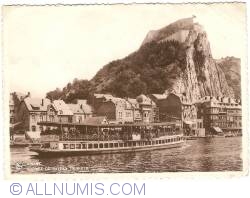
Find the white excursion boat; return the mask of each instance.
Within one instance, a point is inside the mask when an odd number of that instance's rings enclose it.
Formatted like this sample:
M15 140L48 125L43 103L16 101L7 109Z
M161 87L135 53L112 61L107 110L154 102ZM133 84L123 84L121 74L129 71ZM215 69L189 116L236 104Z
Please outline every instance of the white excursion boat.
M175 122L140 124L103 124L95 125L76 123L41 122L39 124L47 127L47 129L41 133L42 135L42 144L38 147L31 147L30 150L36 152L41 156L50 157L48 156L81 155L103 154L112 153L117 153L143 151L180 147L184 143L184 139L180 123Z

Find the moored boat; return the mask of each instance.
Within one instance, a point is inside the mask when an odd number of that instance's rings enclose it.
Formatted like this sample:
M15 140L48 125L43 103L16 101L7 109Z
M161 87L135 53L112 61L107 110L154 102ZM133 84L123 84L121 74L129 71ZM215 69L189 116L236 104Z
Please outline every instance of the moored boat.
M184 137L179 123L159 123L137 124L107 124L91 125L76 123L66 123L44 122L39 124L47 127L43 134L43 144L39 147L31 147L30 150L36 152L41 156L47 156L45 157L54 156L77 155L88 155L114 153L133 152L180 147L184 142Z

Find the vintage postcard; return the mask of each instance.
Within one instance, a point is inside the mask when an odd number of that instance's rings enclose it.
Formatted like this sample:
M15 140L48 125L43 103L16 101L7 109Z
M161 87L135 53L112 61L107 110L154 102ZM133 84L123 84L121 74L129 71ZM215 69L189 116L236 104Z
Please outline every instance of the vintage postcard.
M3 42L5 126L6 169L12 177L53 174L120 173L145 173L172 174L173 172L193 174L198 173L222 173L226 175L238 174L243 175L247 173L247 150L248 136L247 132L246 45L246 7L244 3L221 3L201 4L175 4L85 5L69 6L65 5L27 6L4 6L2 11L3 25Z

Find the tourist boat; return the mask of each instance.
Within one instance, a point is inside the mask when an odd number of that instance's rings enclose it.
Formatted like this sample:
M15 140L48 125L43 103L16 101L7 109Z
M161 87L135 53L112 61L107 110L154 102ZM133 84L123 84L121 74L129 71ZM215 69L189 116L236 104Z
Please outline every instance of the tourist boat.
M41 122L38 124L45 126L46 130L42 132L41 140L42 142L41 146L37 147L31 147L30 150L39 154L39 156L43 156L50 157L48 156L83 155L103 154L112 153L120 153L127 152L146 151L160 149L165 149L183 146L184 140L182 129L180 123L175 122L173 123L167 122L169 123L127 124L93 124L46 122Z

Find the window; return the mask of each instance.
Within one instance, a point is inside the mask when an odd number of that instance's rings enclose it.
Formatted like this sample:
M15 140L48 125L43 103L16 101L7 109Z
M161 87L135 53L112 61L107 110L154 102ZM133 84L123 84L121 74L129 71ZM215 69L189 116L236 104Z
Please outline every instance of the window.
M131 112L126 112L126 117L131 117Z
M75 149L75 144L70 144L70 149Z
M123 147L123 143L119 143L119 147Z
M94 148L98 148L98 144L94 144Z
M35 122L36 121L35 116L36 115L32 115L32 122Z
M32 131L35 132L36 130L36 126L33 125L32 127Z
M43 121L43 115L41 113L40 117L40 121Z
M118 112L119 117L121 120L122 116L122 112Z
M113 143L109 143L109 147L112 148L113 148Z
M76 149L81 149L81 144L76 144Z
M114 147L118 147L118 143L114 143Z
M103 148L103 143L100 143L99 146L99 148Z
M93 145L92 144L88 144L88 149L92 149L93 147Z
M63 144L63 148L65 149L69 149L69 145L67 144Z
M14 123L14 118L10 118L10 123Z
M42 133L43 130L43 126L40 126L39 128Z
M105 143L104 146L104 148L108 148L108 143Z
M82 144L82 149L86 149L86 144Z

